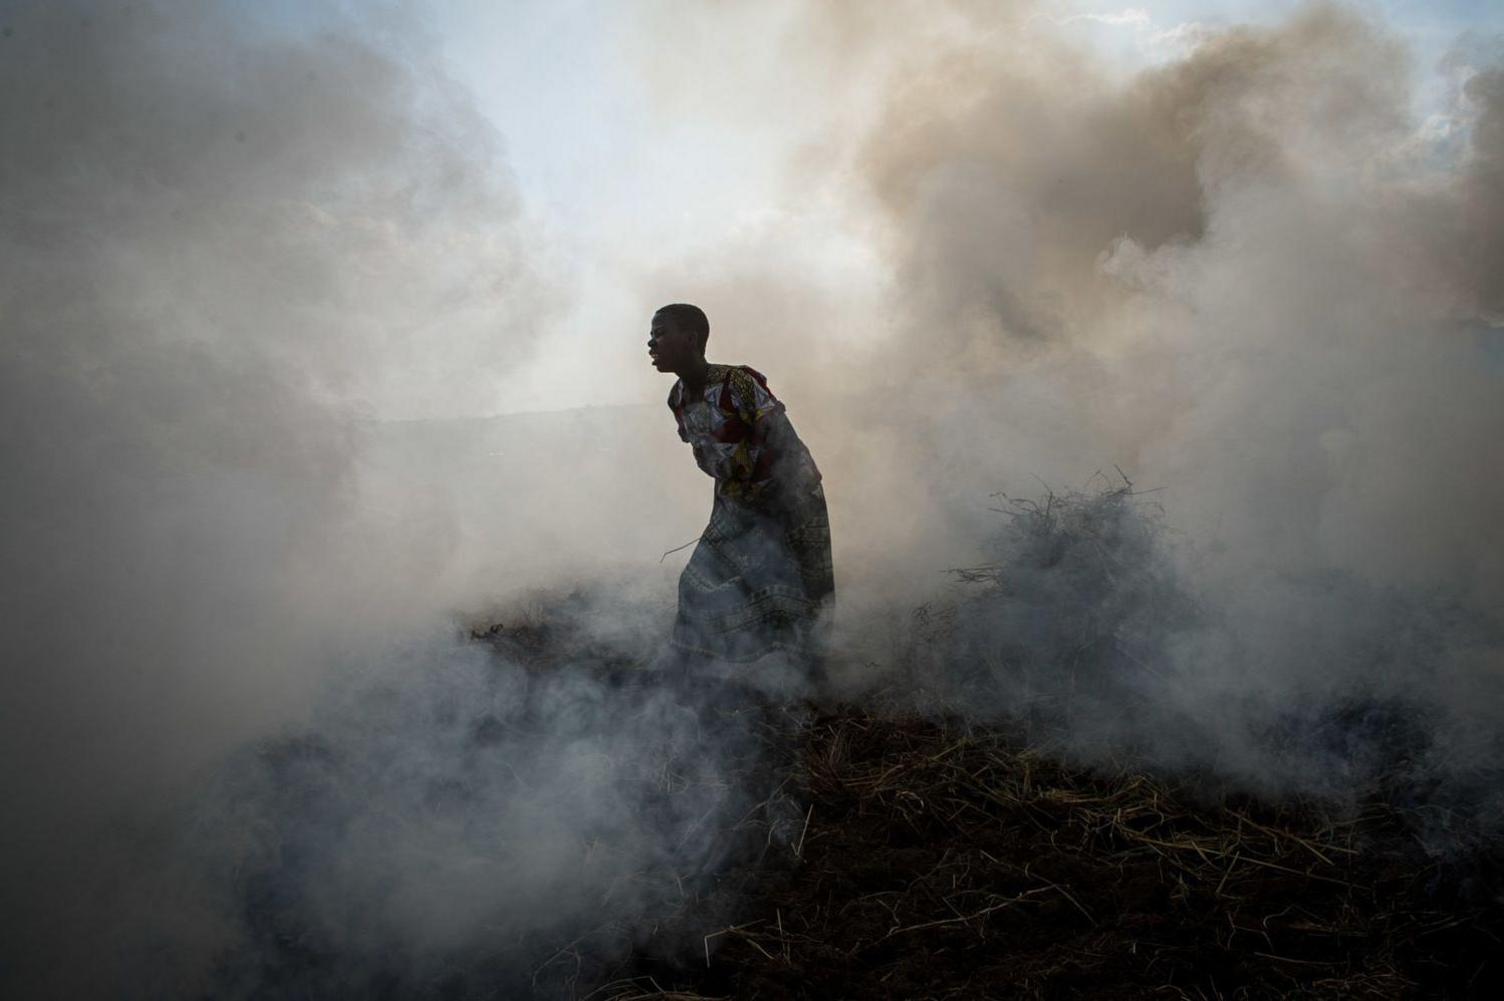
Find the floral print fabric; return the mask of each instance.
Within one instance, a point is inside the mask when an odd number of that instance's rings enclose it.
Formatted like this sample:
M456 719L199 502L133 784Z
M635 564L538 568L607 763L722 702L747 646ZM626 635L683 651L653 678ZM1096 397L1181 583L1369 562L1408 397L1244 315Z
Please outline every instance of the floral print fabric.
M821 481L819 471L788 423L783 404L771 393L762 374L746 366L709 365L705 388L699 399L686 399L683 381L676 383L667 402L675 416L681 440L691 444L698 466L715 480L718 496L755 504L774 488L811 487Z
M828 519L820 473L761 374L744 366L710 365L705 391L696 399L686 399L682 382L676 384L668 399L682 439L692 446L698 466L716 481L712 516L681 577L673 644L684 653L739 664L779 651L815 666L819 657L817 633L834 591Z

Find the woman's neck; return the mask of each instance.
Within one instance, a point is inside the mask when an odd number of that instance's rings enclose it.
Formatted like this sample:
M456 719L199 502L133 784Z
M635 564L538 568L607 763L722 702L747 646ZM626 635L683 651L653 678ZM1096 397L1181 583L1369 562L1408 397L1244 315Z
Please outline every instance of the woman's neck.
M685 371L680 374L680 378L683 384L686 398L697 398L703 395L708 378L709 363L702 356L688 366Z

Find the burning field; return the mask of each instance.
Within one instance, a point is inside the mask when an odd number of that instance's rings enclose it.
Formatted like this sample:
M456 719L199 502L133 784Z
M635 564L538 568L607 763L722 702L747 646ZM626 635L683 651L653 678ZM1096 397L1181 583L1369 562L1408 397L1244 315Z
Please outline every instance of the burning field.
M691 955L673 963L643 962L595 994L606 998L973 998L992 997L1377 998L1494 996L1501 982L1495 949L1504 925L1497 894L1496 846L1458 861L1429 857L1415 837L1416 816L1377 798L1353 815L1310 802L1273 804L1242 796L1210 798L1193 784L1163 781L1140 772L1074 768L1001 732L847 709L826 712L809 721L792 778L810 804L794 839L771 846L760 865L728 876L744 896L727 925L706 928L704 968Z
M0 996L28 998L495 998L1498 997L1504 912L1504 34L1488 5L1147 3L1113 13L1081 0L556 4L24 0L0 4L0 564L7 665L1 675ZM764 372L824 476L837 590L826 679L758 669L687 678L661 668L686 541L704 525L711 486L680 439L644 343L653 309L671 301L704 307L712 359Z
M962 581L984 588L943 609L915 612L916 641L930 647L930 679L962 678L922 714L874 697L861 705L806 706L793 729L768 728L769 745L786 749L783 792L805 807L796 826L749 823L758 858L728 873L721 885L738 899L723 924L704 930L704 956L684 957L597 990L601 997L869 998L1082 997L1283 998L1489 997L1504 983L1495 953L1504 929L1499 870L1503 845L1478 799L1418 778L1430 737L1418 709L1356 697L1326 709L1318 738L1364 770L1345 796L1260 795L1213 767L1167 769L1127 743L1084 762L1066 730L1084 723L1079 704L1106 697L1132 711L1133 632L1113 609L1150 602L1157 617L1193 615L1151 559L1159 524L1124 482L1099 492L1012 504L994 565L955 571ZM934 647L953 657L959 622L1040 597L1037 576L1027 597L1008 582L1045 569L1073 582L1069 605L1042 610L1070 632L1070 661L1052 655L1054 644L1022 651L1015 635L1004 659L983 660L1001 674L1051 669L1054 677L1033 677L1035 699L1012 704L1005 718L981 725L945 711L984 688L983 672L935 663ZM1286 722L1262 737L1317 768L1306 737ZM904 691L924 687L909 649ZM973 641L964 655L983 657Z
M1282 714L1258 732L1263 754L1346 776L1340 795L1328 776L1302 793L1259 788L1227 765L1169 766L1151 742L1083 745L1076 735L1111 704L1133 713L1135 630L1142 608L1185 625L1199 616L1153 559L1161 528L1153 505L1125 484L1009 505L988 565L961 569L947 602L915 609L889 664L862 666L886 685L840 696L760 691L755 673L732 684L657 674L632 646L593 627L603 598L580 593L546 599L473 633L443 671L360 694L314 733L261 746L220 791L239 816L258 818L261 841L228 855L244 937L218 960L215 991L316 997L781 998L1284 998L1493 997L1504 979L1495 950L1504 933L1499 870L1504 844L1487 809L1492 772L1446 775L1426 764L1439 724L1418 707L1354 696L1309 719ZM1071 608L1032 608L1051 625L1024 642L1013 606L1044 601L1039 584L1018 595L1010 583L1031 574L1064 574ZM987 719L977 709L1026 678L1034 695ZM1007 635L988 635L986 621L1006 623Z
M1416 799L1415 789L1376 788L1354 804L1303 798L1270 800L1235 791L1212 775L1163 776L1125 762L1083 765L1012 726L977 726L958 719L849 705L773 704L741 688L734 693L679 693L705 735L664 755L631 793L665 811L678 798L710 811L703 848L688 865L671 854L654 866L617 868L597 856L631 857L623 831L566 832L594 904L558 922L534 913L525 932L501 927L435 962L401 950L395 964L347 954L349 939L320 941L289 899L246 898L263 965L250 973L254 982L288 996L554 997L595 999L1108 997L1263 998L1493 997L1503 981L1496 949L1504 930L1499 893L1500 840L1477 830L1475 817ZM502 738L495 718L479 718L468 730L477 749ZM709 776L701 753L741 734L738 756L722 756ZM425 807L441 815L465 791L434 785ZM1439 852L1437 827L1457 840ZM289 745L268 755L312 753ZM648 705L640 689L623 704Z

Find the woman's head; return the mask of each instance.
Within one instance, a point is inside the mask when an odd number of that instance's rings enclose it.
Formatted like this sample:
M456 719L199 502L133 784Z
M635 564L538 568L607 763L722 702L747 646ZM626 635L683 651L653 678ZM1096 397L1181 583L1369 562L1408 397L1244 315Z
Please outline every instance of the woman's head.
M648 343L652 364L660 371L682 374L690 364L703 360L709 332L708 318L699 307L685 303L675 303L660 308L653 315Z

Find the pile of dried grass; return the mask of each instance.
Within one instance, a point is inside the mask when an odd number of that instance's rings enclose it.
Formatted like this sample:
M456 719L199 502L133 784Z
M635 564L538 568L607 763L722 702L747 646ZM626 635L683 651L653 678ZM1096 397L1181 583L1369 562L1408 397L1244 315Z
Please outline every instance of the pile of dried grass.
M1144 708L1146 680L1167 639L1201 618L1162 543L1158 515L1125 478L1094 490L1008 503L985 565L958 570L960 597L919 608L886 678L920 714L864 708L730 706L705 710L764 713L755 787L778 791L724 836L730 863L707 891L687 895L589 997L602 1001L791 998L1323 998L1494 997L1504 985L1498 839L1479 827L1444 860L1421 843L1446 799L1412 794L1414 778L1395 774L1397 796L1381 780L1352 788L1372 798L1357 807L1309 799L1266 802L1189 775L1197 756L1181 754L1175 780L1134 748L1175 717ZM1380 780L1415 755L1425 729L1409 704L1335 708L1330 724L1352 741L1374 741ZM542 666L560 638L519 631L507 654ZM1078 766L1083 731L1102 737L1089 749L1096 768ZM1285 743L1327 722L1308 725L1270 734ZM969 724L945 716L953 706L967 706ZM1174 746L1196 743L1191 729Z
M1424 854L1401 813L1380 804L1340 817L1313 803L1274 805L1243 799L1201 803L1192 792L1142 774L1079 771L1018 745L1001 732L954 727L932 721L846 711L815 718L803 734L802 762L790 779L808 803L799 833L753 868L727 875L724 892L738 896L730 922L704 928L704 964L645 959L593 996L614 1001L654 998L1202 998L1496 996L1503 971L1495 955L1504 927L1504 911L1489 893L1462 894L1458 875Z

